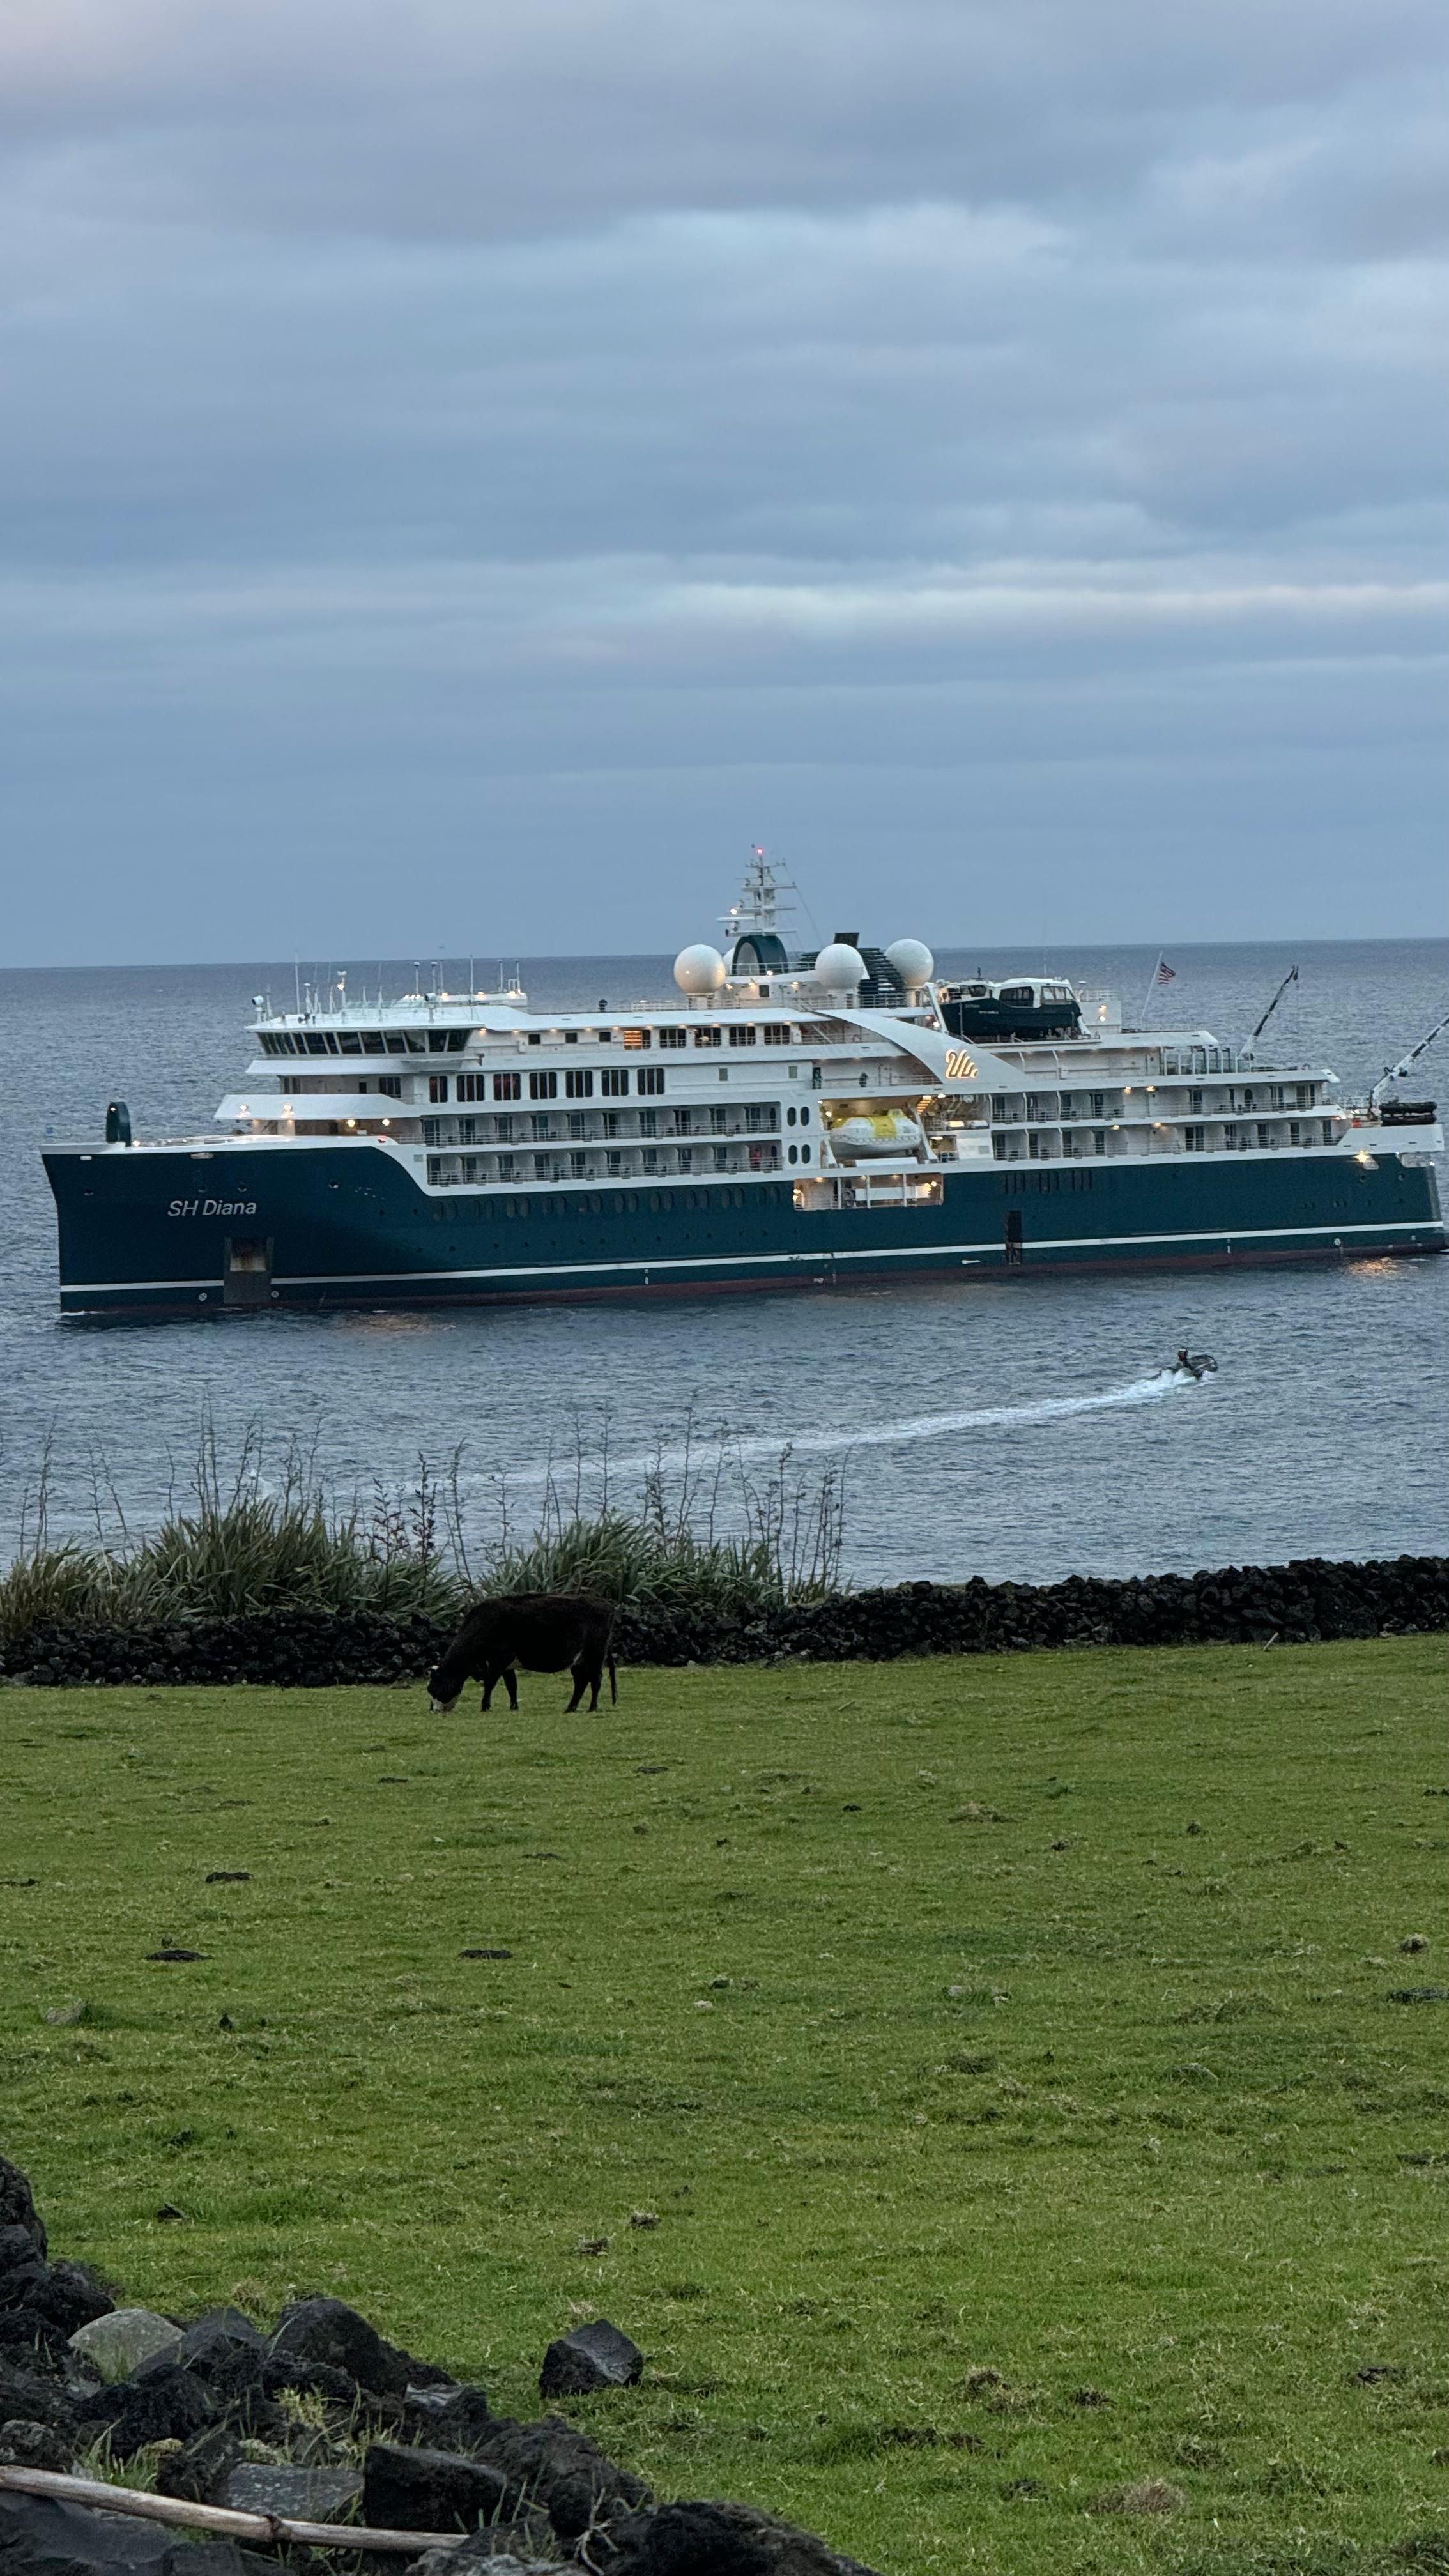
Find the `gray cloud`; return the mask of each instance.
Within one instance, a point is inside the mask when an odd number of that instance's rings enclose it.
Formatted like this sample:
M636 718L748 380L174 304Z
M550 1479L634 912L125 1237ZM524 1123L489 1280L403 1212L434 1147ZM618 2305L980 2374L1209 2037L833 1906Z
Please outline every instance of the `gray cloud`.
M0 25L2 475L12 505L0 581L22 955L181 955L324 946L664 944L711 916L743 843L783 832L812 883L868 894L884 853L931 935L950 938L1428 925L1438 810L1435 706L1448 602L1438 564L1442 111L1437 14L1411 0L1161 14L1134 0L985 7L921 0L380 5L268 0L234 13L183 0L14 0Z

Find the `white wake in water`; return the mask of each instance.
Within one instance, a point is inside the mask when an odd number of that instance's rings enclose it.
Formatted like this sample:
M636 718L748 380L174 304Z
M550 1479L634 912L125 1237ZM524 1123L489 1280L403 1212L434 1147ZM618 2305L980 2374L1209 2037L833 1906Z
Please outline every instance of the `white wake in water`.
M787 1446L793 1457L833 1454L849 1456L857 1450L931 1441L978 1430L1019 1428L1104 1411L1146 1406L1198 1384L1189 1372L1164 1367L1126 1385L1096 1394L1041 1398L1030 1403L927 1414L873 1424L845 1425L727 1439L729 1457L745 1462L773 1462ZM609 1459L610 1479L660 1469L671 1475L702 1467L701 1443L690 1453L680 1446ZM529 1469L510 1481L527 1483L567 1477L572 1468L557 1464L552 1468Z

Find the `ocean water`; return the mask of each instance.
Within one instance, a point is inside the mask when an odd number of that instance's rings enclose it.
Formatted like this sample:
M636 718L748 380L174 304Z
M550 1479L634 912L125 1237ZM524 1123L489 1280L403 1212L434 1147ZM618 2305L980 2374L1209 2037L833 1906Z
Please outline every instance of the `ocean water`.
M184 1485L204 1414L232 1458L252 1426L272 1461L298 1435L340 1495L406 1482L421 1454L436 1464L460 1450L459 1487L474 1536L531 1521L551 1469L596 1489L606 1453L612 1493L626 1499L656 1459L672 1481L727 1445L721 1512L738 1511L741 1478L760 1490L788 1449L787 1482L843 1479L846 1571L856 1580L1056 1577L1444 1549L1449 1260L1373 1261L1252 1272L898 1283L723 1299L449 1312L92 1326L57 1318L53 1210L38 1153L45 1138L95 1137L107 1098L125 1096L142 1136L203 1126L244 1065L250 996L291 997L293 967L244 966L0 972L0 1138L8 1201L0 1263L0 1550L14 1544L48 1452L52 1530L84 1531L98 1494L143 1528ZM1302 971L1261 1046L1262 1059L1327 1065L1358 1095L1449 1006L1449 942L1312 943L1174 949L1175 982L1148 1005L1150 1021L1243 1039L1292 962ZM533 1003L562 1008L669 996L666 958L523 960ZM943 972L1052 968L1121 991L1131 1019L1143 1011L1153 951L943 952ZM1185 1386L1162 1367L1182 1342L1218 1355L1217 1377ZM408 989L411 970L352 961L348 989ZM1449 1092L1449 1033L1415 1075L1414 1096Z

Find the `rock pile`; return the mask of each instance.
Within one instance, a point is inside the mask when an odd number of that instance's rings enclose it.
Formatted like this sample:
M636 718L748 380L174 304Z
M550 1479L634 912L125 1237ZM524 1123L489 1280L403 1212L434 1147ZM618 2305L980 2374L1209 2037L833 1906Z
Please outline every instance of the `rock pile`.
M189 2324L120 2305L86 2266L53 2262L26 2176L0 2157L0 2466L94 2474L97 2456L122 2464L156 2448L155 2493L198 2506L220 2505L325 2525L355 2520L376 2530L467 2535L459 2548L370 2561L404 2576L548 2576L586 2568L594 2576L871 2576L815 2538L750 2507L720 2501L657 2504L643 2481L610 2459L589 2435L554 2413L528 2423L493 2415L485 2391L389 2344L357 2311L327 2296L295 2301L267 2334L235 2308L219 2307ZM0 2487L0 2567L6 2576L273 2576L309 2554L182 2539L174 2529ZM543 2395L619 2386L638 2380L644 2357L619 2329L602 2318L557 2339L540 2373ZM328 2554L311 2554L314 2576L331 2576Z
M621 1612L615 1643L621 1662L664 1665L892 1659L903 1655L1000 1653L1045 1647L1317 1642L1449 1629L1449 1558L1404 1557L1350 1564L1316 1559L1265 1568L1240 1568L1116 1580L1074 1577L1055 1585L920 1582L830 1596L743 1621L685 1607L654 1606ZM133 1629L72 1625L39 1626L0 1645L0 1677L42 1686L133 1683L197 1686L247 1682L284 1688L419 1679L438 1661L452 1629L421 1617L396 1620L379 1613L331 1614L280 1609L262 1616Z

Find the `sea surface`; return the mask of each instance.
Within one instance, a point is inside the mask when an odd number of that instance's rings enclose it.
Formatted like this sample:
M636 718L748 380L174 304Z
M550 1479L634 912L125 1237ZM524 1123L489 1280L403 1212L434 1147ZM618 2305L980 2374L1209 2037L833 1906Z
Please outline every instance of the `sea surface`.
M824 1474L844 1485L844 1570L856 1580L1062 1577L1444 1549L1449 1259L1368 1260L1252 1272L844 1285L830 1291L461 1312L86 1326L57 1318L53 1209L38 1153L45 1139L96 1138L108 1097L127 1098L139 1136L185 1133L206 1124L250 1054L244 1027L254 993L291 1004L292 964L0 972L0 1151L8 1183L0 1273L0 1554L33 1522L43 1457L52 1534L155 1521L186 1486L204 1418L233 1462L252 1431L273 1474L289 1438L304 1441L338 1498L406 1485L418 1462L459 1456L458 1488L475 1542L536 1517L550 1469L570 1482L580 1453L591 1492L607 1452L612 1495L627 1502L655 1459L676 1492L687 1444L696 1467L727 1451L719 1512L738 1517L743 1479L761 1496L787 1450L786 1485L814 1495ZM1261 1060L1330 1066L1357 1096L1449 1006L1449 942L1304 943L1176 948L1174 983L1149 995L1155 951L941 952L941 972L1053 969L1121 992L1129 1017L1243 1040L1291 964L1302 969L1260 1047ZM559 1008L672 997L667 958L522 960L531 1001ZM1217 1377L1186 1386L1162 1369L1179 1343L1217 1354ZM348 991L411 989L412 968L351 961ZM1409 1086L1416 1098L1449 1092L1449 1032ZM340 960L302 970L325 984Z

